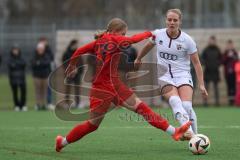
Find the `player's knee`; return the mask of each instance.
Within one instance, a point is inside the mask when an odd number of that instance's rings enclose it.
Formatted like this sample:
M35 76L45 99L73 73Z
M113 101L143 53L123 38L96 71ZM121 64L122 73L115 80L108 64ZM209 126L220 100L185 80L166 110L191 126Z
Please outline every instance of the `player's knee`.
M96 129L99 127L103 119L103 117L95 117L97 118L93 118L89 120L88 120L91 125L96 127ZM93 128L94 128L94 127L93 126Z
M126 100L123 104L123 106L131 110L135 111L139 105L139 104L143 103L142 102L137 96L133 94L133 95Z
M135 109L136 108L142 103L144 102L142 101L138 98L137 97L134 105Z

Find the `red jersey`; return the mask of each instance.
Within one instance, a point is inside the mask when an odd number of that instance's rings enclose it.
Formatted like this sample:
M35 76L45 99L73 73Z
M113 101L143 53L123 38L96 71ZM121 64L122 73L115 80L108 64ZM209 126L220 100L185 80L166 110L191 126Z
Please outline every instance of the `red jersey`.
M125 36L108 33L102 34L104 35L100 38L92 42L87 44L82 47L77 49L71 58L71 64L75 65L77 61L76 60L79 55L87 53L95 54L96 56L96 74L93 82L94 84L101 83L113 83L112 80L117 78L117 80L119 76L118 73L118 66L121 52L129 47L130 47L131 44L136 43L152 36L151 32L147 31L142 33L137 34L130 37L125 37Z

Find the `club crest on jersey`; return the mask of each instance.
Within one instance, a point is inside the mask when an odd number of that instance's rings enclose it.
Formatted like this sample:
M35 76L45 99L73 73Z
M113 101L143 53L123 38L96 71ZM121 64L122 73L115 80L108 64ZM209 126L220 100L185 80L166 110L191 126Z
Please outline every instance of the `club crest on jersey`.
M182 45L181 44L177 44L177 50L181 50L182 49Z
M162 45L163 43L162 39L161 41L160 39L159 44Z

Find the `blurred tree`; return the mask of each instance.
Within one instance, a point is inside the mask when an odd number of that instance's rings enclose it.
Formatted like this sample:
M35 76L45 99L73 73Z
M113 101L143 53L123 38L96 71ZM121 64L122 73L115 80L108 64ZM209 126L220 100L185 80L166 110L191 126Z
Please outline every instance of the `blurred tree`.
M48 24L53 23L60 27L64 25L71 28L71 24L83 29L91 29L102 28L111 17L119 17L124 19L129 23L129 27L134 29L147 28L155 28L160 25L163 26L164 22L165 12L171 8L178 8L182 9L184 15L184 19L183 27L187 28L192 27L237 27L240 25L240 21L238 17L240 13L239 9L240 5L240 0L216 0L212 1L206 0L161 0L120 0L64 0L0 0L0 14L2 18L0 22L6 22L9 24L19 24L17 25L26 24ZM222 23L224 19L224 23Z

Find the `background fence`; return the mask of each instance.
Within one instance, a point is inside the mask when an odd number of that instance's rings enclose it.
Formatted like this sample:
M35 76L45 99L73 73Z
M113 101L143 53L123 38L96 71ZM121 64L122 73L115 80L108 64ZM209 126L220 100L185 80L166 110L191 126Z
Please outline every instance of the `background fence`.
M38 38L44 36L48 38L53 50L55 50L55 43L56 31L61 30L91 30L104 29L109 20L114 17L119 17L124 19L129 25L129 29L133 30L140 29L151 29L163 27L166 25L164 20L166 11L170 8L180 8L183 13L183 19L182 28L190 29L193 28L240 28L240 0L216 0L212 1L206 0L150 0L147 1L143 0L124 0L120 1L116 0L76 0L44 0L40 1L36 0L0 0L0 52L3 56L3 64L12 45L18 45L22 50L24 57L29 60L35 47ZM5 71L5 66L3 66L2 71Z
M32 56L38 40L41 36L48 38L51 47L55 54L57 63L59 66L61 56L67 44L71 38L76 38L80 40L80 44L90 41L95 30L100 29L104 29L108 21L114 17L119 17L127 21L130 30L137 30L161 28L165 26L164 21L166 11L171 8L180 8L183 13L183 21L182 28L188 32L197 42L201 54L202 49L206 44L209 36L215 34L218 40L219 47L224 50L226 39L232 39L239 51L240 49L239 31L240 25L240 0L216 0L212 1L206 0L133 0L86 0L40 0L0 0L0 51L3 61L0 69L2 73L6 73L6 62L10 50L13 45L17 45L21 48L23 56L28 63ZM226 93L223 76L221 86L223 89L221 93L222 97L226 97ZM154 59L149 56L148 60ZM225 99L221 100L225 103ZM135 33L130 31L130 34Z
M37 44L38 39L41 37L46 37L49 41L50 45L55 52L55 45L56 29L55 25L37 26L38 27L30 26L9 26L7 27L3 25L1 25L0 30L0 53L2 56L2 64L5 64L9 56L10 50L13 46L17 46L21 48L23 58L24 58L28 63L32 57ZM7 70L6 65L1 65L1 71L5 74Z

